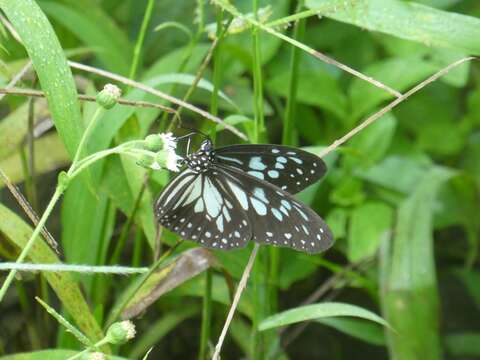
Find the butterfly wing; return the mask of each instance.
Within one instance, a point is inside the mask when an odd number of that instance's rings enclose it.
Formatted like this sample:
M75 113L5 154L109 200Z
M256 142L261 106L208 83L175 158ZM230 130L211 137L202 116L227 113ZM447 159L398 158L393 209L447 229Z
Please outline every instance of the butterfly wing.
M286 146L265 144L265 145L258 144L252 145L247 144L243 145L236 145L223 147L215 150L215 162L221 165L225 165L239 169L255 177L268 182L292 194L299 192L320 179L326 173L326 165L318 156L296 148Z
M227 249L244 247L252 237L252 231L247 215L237 200L225 187L221 180L220 174L215 169L202 173L196 173L187 169L170 182L159 197L155 205L155 213L160 224L179 235L184 239L195 241L208 248Z
M325 250L333 244L333 237L331 231L321 217L308 207L298 201L285 191L267 182L231 167L217 164L215 168L218 173L217 177L222 183L223 187L236 201L247 214L252 231L252 240L260 243L293 248L300 251L311 253L317 253Z

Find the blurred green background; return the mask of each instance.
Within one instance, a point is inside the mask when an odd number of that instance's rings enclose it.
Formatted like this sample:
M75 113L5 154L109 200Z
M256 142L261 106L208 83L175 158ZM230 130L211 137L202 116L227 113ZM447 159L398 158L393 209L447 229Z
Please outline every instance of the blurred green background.
M298 195L324 218L335 233L336 243L326 254L311 256L290 250L271 251L262 247L253 276L243 296L224 349L223 358L360 359L479 359L480 353L479 191L480 187L480 68L476 61L465 63L420 91L324 158L330 169L323 180ZM212 112L260 142L292 144L318 153L392 100L393 96L259 29L257 39L249 26L222 39L189 102ZM391 0L295 0L259 1L264 23L325 5L326 11L275 29L403 93L447 65L467 55L480 55L480 2L473 0L419 0L415 2ZM217 22L229 20L230 14L206 1L170 0L154 1L136 71L132 71L133 54L148 2L143 0L69 0L36 2L47 16L68 59L134 78L181 99L186 94L210 46ZM61 245L63 260L68 263L98 265L116 263L148 267L159 253L151 204L168 179L166 171L152 174L145 189L141 190L146 171L129 159L114 156L93 167L90 181L75 180L69 187L62 202L47 224ZM229 286L238 282L252 246L240 251L213 252L218 262L210 271L181 269L186 277L134 318L139 332L134 341L113 351L126 358L141 358L151 346L155 346L149 358L198 359L202 319L208 285L212 281L212 314L207 354L218 337L230 302ZM82 315L103 326L118 299L135 278L112 276L72 276L58 280L80 288L57 299L47 283L55 280L35 274L23 274L0 306L0 355L33 351L26 359L66 356L34 352L40 349L74 349L80 347L32 298L37 294L82 327ZM28 142L29 118L37 124L47 124L51 116L45 101L10 95L0 101L0 167L22 190L40 214L54 190L57 173L70 164L64 138L51 129L34 140L34 167ZM103 116L89 143L89 153L169 127L171 116L155 109L117 106ZM299 306L312 295L313 302L334 301L357 305L381 315L397 332L386 331L376 323L348 317L334 317L255 334L251 340L252 326L269 315ZM0 188L0 258L14 261L22 236L29 232L26 219L6 188ZM0 28L0 88L4 88L28 61L27 53L3 24ZM74 70L77 92L94 95L108 80L96 75ZM212 133L213 124L191 112L182 111L183 124ZM123 97L159 103L159 99L123 85ZM233 134L217 127L216 146L243 142ZM92 314L67 312L81 298L88 304ZM16 86L41 89L31 71ZM30 261L53 261L55 255L42 247ZM96 104L81 103L82 123L90 120ZM232 2L244 14L252 11L252 1ZM163 232L160 238L164 248L174 243L175 235ZM47 37L37 50L48 60L50 43ZM196 245L187 241L174 252L180 257ZM264 114L266 127L255 134L254 121ZM261 88L253 69L261 69ZM1 0L0 9L5 9L10 1Z

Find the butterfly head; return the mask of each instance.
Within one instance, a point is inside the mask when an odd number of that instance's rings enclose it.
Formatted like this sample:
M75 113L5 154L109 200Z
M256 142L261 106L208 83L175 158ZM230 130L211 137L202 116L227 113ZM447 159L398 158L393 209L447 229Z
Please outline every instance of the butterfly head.
M188 168L196 173L200 173L204 172L208 170L212 164L213 160L213 145L210 139L205 139L201 144L199 150L189 155L185 158L185 162Z

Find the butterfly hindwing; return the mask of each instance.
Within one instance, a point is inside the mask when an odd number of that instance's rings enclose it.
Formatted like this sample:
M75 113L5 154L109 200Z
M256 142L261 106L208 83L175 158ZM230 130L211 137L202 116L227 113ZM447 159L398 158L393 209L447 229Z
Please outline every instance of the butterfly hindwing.
M283 246L310 253L316 253L325 250L333 244L333 236L325 222L312 210L298 201L288 193L265 181L256 178L236 169L223 165L217 165L213 167L220 173L219 177L227 191L230 192L247 214L249 223L252 229L252 240L261 243L279 246Z
M292 147L277 145L263 145L259 144L251 145L248 144L244 145L234 145L221 148L215 150L215 162L219 164L234 167L255 177L268 182L292 194L296 193L319 180L326 173L326 167L323 161L317 156L308 152Z
M252 231L246 214L233 196L223 186L216 170L197 174L187 169L170 183L164 191L157 202L155 208L156 215L161 225L176 233L185 239L195 241L206 247L221 249L243 248L252 237Z

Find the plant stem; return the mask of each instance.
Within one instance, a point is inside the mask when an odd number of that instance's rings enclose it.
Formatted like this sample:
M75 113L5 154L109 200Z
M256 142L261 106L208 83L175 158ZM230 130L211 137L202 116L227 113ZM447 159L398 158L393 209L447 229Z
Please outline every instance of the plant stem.
M294 136L294 129L296 105L298 82L298 75L300 55L301 55L300 50L296 47L291 48L290 67L290 74L288 95L286 104L285 116L282 137L282 144L287 145L295 145ZM305 31L305 20L303 19L295 23L293 38L298 41L302 42ZM300 11L303 6L303 1L300 0L298 5L297 12Z
M252 38L253 68L254 101L255 122L254 129L255 137L254 142L258 142L260 139L264 131L263 97L262 75L261 62L261 57L259 33L257 27L252 27ZM253 12L257 18L258 4L258 0L253 0Z
M131 79L135 79L140 59L141 51L144 41L145 36L152 13L154 5L154 0L148 0L147 6L145 12L136 44L134 49L133 58L130 70L129 77Z
M103 339L94 344L92 347L87 348L80 352L66 359L69 360L74 360L79 358L83 355L87 353L104 345L108 344L108 340L107 338L103 338Z
M64 189L59 186L57 186L53 195L45 211L39 221L28 241L26 245L22 250L19 256L16 261L16 263L22 263L25 259L33 245L41 230L45 224L55 205L59 199L62 194ZM0 302L2 301L18 270L11 270L8 275L5 281L0 290Z
M100 106L98 106L90 121L87 126L87 127L84 132L76 151L72 164L68 171L68 175L71 175L75 168L81 156L87 140L88 140L89 136L101 114L103 114L104 110L104 108Z

